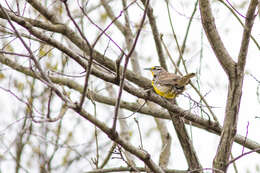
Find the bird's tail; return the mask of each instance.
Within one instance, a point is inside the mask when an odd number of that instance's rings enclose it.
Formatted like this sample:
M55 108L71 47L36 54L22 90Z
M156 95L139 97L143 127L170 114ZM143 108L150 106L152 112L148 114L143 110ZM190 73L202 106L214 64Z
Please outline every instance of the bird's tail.
M188 84L190 80L190 78L194 77L195 75L195 73L190 73L182 77L181 78L178 83L179 87L182 87Z

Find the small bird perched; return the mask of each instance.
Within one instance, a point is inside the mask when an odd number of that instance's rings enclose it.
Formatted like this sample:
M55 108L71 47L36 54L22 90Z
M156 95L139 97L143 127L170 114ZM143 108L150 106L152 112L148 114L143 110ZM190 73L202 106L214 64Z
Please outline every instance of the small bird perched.
M154 89L157 94L164 97L168 99L173 99L183 92L185 90L185 86L189 83L190 79L191 78L195 76L195 73L190 73L182 77L172 73L167 72L165 69L159 66L155 66L150 68L145 68L145 70L149 70L151 71L153 76L152 85Z

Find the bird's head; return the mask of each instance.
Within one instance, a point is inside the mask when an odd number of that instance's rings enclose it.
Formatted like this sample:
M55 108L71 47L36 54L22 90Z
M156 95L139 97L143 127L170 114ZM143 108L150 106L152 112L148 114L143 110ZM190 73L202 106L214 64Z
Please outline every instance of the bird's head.
M150 70L153 76L155 76L160 73L166 70L162 67L160 66L152 66L154 67L146 68L144 69L146 70Z

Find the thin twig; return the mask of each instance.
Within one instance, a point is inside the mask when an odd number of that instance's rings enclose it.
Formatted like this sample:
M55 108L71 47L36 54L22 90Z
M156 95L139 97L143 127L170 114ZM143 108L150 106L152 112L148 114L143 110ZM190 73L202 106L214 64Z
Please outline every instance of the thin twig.
M238 170L236 163L237 162L233 162L233 165L232 163L235 173L239 173ZM234 159L232 152L231 154L231 159Z
M165 43L163 39L163 35L161 33L160 38L160 39L165 50L171 62L174 66L176 71L182 76L183 76L182 72L180 71L177 65L174 61Z
M131 5L135 3L135 1L132 2L122 10L121 11L119 15L111 21L109 25L103 30L100 31L102 31L98 36L95 41L93 45L93 49L94 47L95 46L97 42L100 38L110 27L110 26L122 16L123 12L127 10ZM86 15L86 14L83 9L84 8L80 7L83 11L84 14ZM125 51L121 50L122 53L125 53L123 52ZM90 19L90 17L87 18ZM96 24L95 26L97 26Z
M126 44L126 47L128 51L131 49L131 46L133 42L134 37L130 24L130 20L128 11L127 9L124 13L125 25L125 31L122 33L124 36ZM132 58L130 59L132 67L132 70L137 74L141 74L141 70L139 61L137 52L135 51L134 50ZM127 7L127 0L122 0L123 9Z
M125 57L126 55L123 49L108 35L105 31L116 21L120 18L125 10L127 10L127 8L131 6L135 1L131 2L133 3L130 3L127 7L122 10L118 16L114 18L106 28L105 30L104 30L95 23L86 13L82 7L79 8L81 9L83 13L94 26L102 32L98 37L99 37L103 34L117 47L120 51L124 53Z
M233 6L229 1L230 0L226 0L227 2L235 12L241 16L241 17L245 18L247 17L243 15L235 8Z
M246 133L244 143L245 144L248 136L248 132L249 124L249 120L246 127ZM244 154L244 150L245 148L243 144L242 153L243 154Z
M144 149L142 140L142 136L139 124L138 120L135 118L134 119L137 125L138 129L139 139L140 139L141 149Z
M34 106L29 103L25 101L21 98L16 95L15 93L8 89L4 88L0 86L0 90L1 89L9 93L13 96L19 101L27 106L27 108L29 111L29 116L32 120L32 121L36 123L51 122L56 122L58 120L62 118L65 113L67 109L67 108L62 109L60 114L56 118L40 120L36 120L35 117L37 116L33 116L32 113L34 109L38 114L42 115L41 117L38 118L42 118L42 116L47 117L46 116L45 114L44 116L41 112L37 111L37 110Z
M92 63L93 59L93 50L89 42L85 36L84 34L79 27L76 22L71 15L69 8L67 4L67 0L61 0L64 4L68 15L71 20L79 33L86 43L89 49L90 53L88 54L90 54L89 63L88 61L87 71L84 84L84 88L82 93L78 107L80 109L81 109L84 102L85 97L88 87L88 82L91 70Z
M145 9L141 22L139 29L138 29L136 37L133 44L132 49L131 49L126 57L124 66L122 78L120 84L119 92L117 101L115 107L114 119L112 129L115 133L116 130L116 125L118 114L120 103L122 92L124 84L124 80L126 75L127 66L129 61L129 59L131 56L136 46L138 38L139 38L141 32L145 19L148 7L149 1L149 0L146 1Z
M127 159L126 160L123 154L123 152L124 152L125 155L125 153L123 150L122 152L122 148L118 145L117 144L118 151L120 152L116 153L120 155L120 159L122 159L128 166L129 167L133 169L134 171L139 172L140 172L136 167L128 162Z
M224 171L214 168L199 168L201 169L196 169L188 171L186 172L189 173L194 173L195 172L196 173L197 172L209 170L211 171L215 171L217 173L224 173Z
M113 152L117 145L118 144L114 143L113 144L108 153L103 162L99 167L100 169L104 168L104 167L108 162Z
M119 85L120 81L120 65L124 55L122 52L121 54L116 61L116 75L115 80Z
M195 14L197 10L198 2L198 0L195 2L195 3L193 11L189 20L188 24L184 38L182 45L181 50L177 63L178 66L179 64L181 59L186 47L186 43L190 29L191 24L193 20Z
M50 119L51 107L51 103L53 96L53 92L51 88L49 97L48 102L47 109L47 113L46 117L49 119Z
M168 2L169 4L168 0L164 1L166 2L166 5L169 19L172 32L172 33L174 37L175 42L177 46L179 53L181 61L182 59L183 65L184 63L184 62L181 49L180 50L180 46L175 32L172 21L170 11L169 6ZM185 68L184 68L186 72L187 74L187 69Z
M14 55L22 57L30 57L30 55L22 54L21 53L9 52L1 50L0 49L0 53L5 54Z
M126 119L132 116L138 112L143 108L146 103L145 101L139 108L130 114L130 115L118 118L119 119Z
M247 152L246 152L231 160L226 164L229 165L239 159L249 154L260 151L260 148L258 148L251 151Z
M98 168L99 162L99 156L100 156L99 152L99 148L98 135L98 130L96 125L95 127L95 133L94 131L96 146L96 168ZM90 99L94 107L94 117L97 118L97 114L96 101L95 103L94 99L91 98L94 96L90 95L90 97L91 99Z
M228 6L229 5L225 3L224 0L220 0L219 3L220 1L223 5L224 3L224 6L226 6L238 21L242 26L244 29L245 27L245 26L241 20L238 16L233 10L232 8ZM259 50L260 50L260 46L256 40L252 35L252 33L250 36L253 41Z
M149 4L147 14L149 21L150 26L152 31L153 39L155 43L156 50L159 60L160 65L165 69L168 70L167 65L163 50L160 40L160 36L156 22L155 17L153 14L153 9ZM144 5L145 5L146 1L147 0L141 0Z
M35 56L30 48L26 43L17 30L13 24L9 15L4 8L3 8L1 4L0 7L4 14L5 14L8 21L8 22L23 45L30 55L30 59L32 59L35 65L39 72L40 76L37 76L39 79L40 80L49 87L54 90L57 95L64 101L68 104L72 102L69 102L68 98L67 98L54 86L52 82L49 78L44 72L44 71L41 67L40 63L37 61ZM35 73L35 75L38 75L38 73Z
M91 19L86 13L84 9L80 6L80 8L83 13L88 19L91 23L95 25L96 27L102 31L98 36L91 47L90 46L88 42L88 44L90 51L90 57L87 69L87 73L86 75L84 88L81 99L79 106L79 108L81 108L83 104L85 96L88 86L88 81L91 70L92 63L93 59L93 50L98 41L104 33L106 36L106 32L117 19L122 15L123 11L127 9L132 3L126 7L126 8L122 10L118 16L110 22L110 23L104 30L99 27L98 26L98 25L94 23ZM124 52L125 51L121 50L120 46L118 46L122 53L124 54ZM67 11L69 10L67 4L65 3ZM83 37L86 42L88 40L84 37ZM81 36L83 36L83 33L81 33ZM77 26L78 30L81 30L78 28ZM76 23L74 22L73 22L74 24ZM114 41L112 40L111 40L112 42ZM71 19L73 20L72 17ZM71 18L71 15L70 16Z

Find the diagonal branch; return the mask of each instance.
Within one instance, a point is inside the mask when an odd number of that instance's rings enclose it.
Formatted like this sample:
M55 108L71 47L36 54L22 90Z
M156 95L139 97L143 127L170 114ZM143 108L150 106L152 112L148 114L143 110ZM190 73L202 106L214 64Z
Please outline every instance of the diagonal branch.
M16 28L13 24L10 17L4 8L0 5L1 12L5 15L8 21L8 22L14 31L14 32L17 36L25 48L28 52L31 58L40 74L39 79L40 77L40 80L53 90L62 100L66 102L67 101L67 97L62 94L54 85L46 74L42 68L40 64L37 60L35 56L30 48L21 36L19 32L18 32Z
M232 58L227 51L224 45L216 28L216 26L212 12L210 5L209 0L199 0L200 10L202 23L209 42L217 58L224 70L228 75L228 77L236 75L235 74L235 63Z
M57 25L50 24L45 22L42 22L38 20L34 20L23 17L17 16L10 12L6 10L11 19L12 20L28 30L31 34L47 43L66 53L68 56L73 57L73 59L77 62L85 69L86 65L84 61L77 55L63 45L59 42L40 31L35 28L36 27L46 30L63 34L65 36L73 43L79 48L84 51L89 55L89 51L88 46L85 45L85 41L77 35L78 34L68 27L69 26L59 24ZM127 70L126 73L126 78L130 81L144 88L151 88L151 84L147 78L142 77L139 75L131 71ZM112 71L116 71L115 62L95 50L93 50L93 56L94 60L101 64L102 64ZM2 18L6 19L5 15L0 11L0 18ZM120 69L124 69L121 66Z
M125 24L125 29L124 33L122 33L124 36L127 50L130 51L134 40L134 35L131 28L129 15L128 10L125 10L124 14ZM131 62L132 67L133 71L137 73L137 74L141 74L141 70L139 61L137 52L135 49L130 60ZM124 8L124 9L131 4L127 5L127 0L122 0L122 4ZM132 3L135 2L134 0Z
M83 109L78 109L78 106L68 99L65 100L62 96L63 95L58 95L64 102L64 104L68 106L68 107L76 112L81 116L92 123L93 124L105 133L109 138L123 147L123 148L131 153L137 157L145 163L153 172L158 173L164 173L164 172L161 167L156 164L151 158L150 154L149 153L134 146L127 142L123 139L115 132L104 123L103 123L87 112ZM38 72L33 72L30 70L25 73L27 73L39 79L39 75L35 74ZM8 59L1 59L5 57L0 54L0 58L1 62L3 60L3 63L9 63L10 65L10 61ZM13 62L11 62L12 65L16 64Z
M237 14L233 9L233 8L226 4L225 1L218 1L220 2L229 10L238 21L242 26L244 29L244 25L242 21ZM260 50L260 45L259 44L253 35L250 36L253 41L258 49ZM259 5L258 11L260 11L260 2Z
M225 172L227 171L229 158L230 158L231 151L237 128L238 115L239 111L242 93L243 80L244 76L244 71L249 41L254 19L255 19L254 13L255 13L258 2L257 0L251 0L249 7L247 12L245 29L243 34L243 38L237 64L236 63L235 73L229 76L229 80L228 95L226 106L225 116L222 134L215 158L214 157L213 167L217 170L221 170Z
M195 173L201 172L200 169L201 171L202 167L200 163L194 147L186 129L183 119L176 114L169 112L172 122L176 132L178 138L182 148L190 170L192 171L194 170L198 170L193 172L197 172Z
M116 130L116 125L118 114L119 107L120 105L120 101L124 85L124 82L126 74L127 66L130 58L132 54L133 53L137 43L137 41L140 35L145 19L149 3L149 0L147 0L147 1L145 5L145 9L144 14L142 18L140 26L137 32L137 34L132 47L127 56L126 57L124 67L122 78L120 82L120 85L118 97L115 107L115 111L113 124L112 128L115 132Z
M67 13L69 17L73 23L77 30L80 34L80 35L84 40L88 47L90 51L90 56L88 65L86 69L87 72L86 73L84 85L84 89L81 97L80 100L78 107L80 109L81 109L84 102L86 93L88 88L88 86L89 82L88 84L91 69L93 60L93 49L95 45L94 43L92 47L82 31L81 30L76 22L73 18L70 11L66 0L63 0L63 2L65 6Z
M252 0L249 6L246 17L245 25L243 34L242 41L239 54L238 57L238 70L242 72L244 72L244 70L246 62L246 58L248 50L249 43L251 34L251 32L254 22L255 17L256 17L255 13L257 5L259 2L256 0Z
M168 165L170 160L172 144L172 138L167 128L166 121L162 120L158 118L154 118L155 121L157 125L157 129L159 130L161 138L161 142L162 144L159 159L159 164L163 169L167 168ZM148 102L148 108L152 109L153 107L155 108L159 107L152 103Z
M188 111L186 111L178 107L169 109L174 112L183 118L186 124L192 125L199 128L206 130L211 133L215 134L220 135L223 129L217 123L210 121ZM164 119L171 120L171 118L168 112L161 108L151 107L142 107L140 110L140 104L123 101L120 103L120 107L134 112L134 111L138 110L138 112L151 116L158 118ZM37 75L30 69L23 66L1 54L0 55L0 62L15 70L31 77L39 79L39 75ZM53 83L68 87L82 93L83 87L74 81L67 78L59 77L53 77L51 74L50 78ZM116 99L98 94L90 90L86 97L93 99L98 102L109 105L114 106L116 102ZM260 144L252 140L248 139L241 135L237 134L234 139L237 143L249 149L256 150L254 149L260 148ZM108 82L113 82L113 77L108 75L100 74L93 68L92 74L98 77L103 77L102 79ZM132 88L130 93L136 96L140 96L142 92ZM157 100L153 100L156 98L152 98L153 101L157 103L159 101L160 97L154 94L154 97L157 97ZM148 97L145 99L149 99ZM260 151L257 152L260 153Z
M43 15L46 19L55 24L59 24L60 22L60 20L58 19L56 14L54 13L52 13L41 4L40 1L36 0L25 0L29 3L31 3L29 4L33 7Z
M73 108L78 114L92 123L104 132L110 139L114 141L120 145L126 150L138 157L141 160L155 173L164 173L164 172L151 158L150 154L143 150L137 148L130 144L124 140L115 132L111 129L109 128L103 123L95 118L95 117L88 113L83 109L79 110L75 107L76 108Z
M101 0L100 2L106 11L107 15L112 19L110 20L113 20L117 18L119 18L114 15L114 14L111 7L106 0ZM124 25L118 20L117 19L114 23L119 30L123 33L126 31L124 30L126 30ZM131 2L131 4L136 2L133 2L135 1ZM121 16L121 13L120 14Z
M163 50L162 45L160 40L160 36L156 22L155 17L153 14L153 9L149 4L147 13L150 25L152 30L153 36L155 43L155 47L156 45L157 52L159 59L160 65L167 70L167 67L165 57L163 53ZM144 5L146 2L146 0L141 0Z

